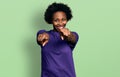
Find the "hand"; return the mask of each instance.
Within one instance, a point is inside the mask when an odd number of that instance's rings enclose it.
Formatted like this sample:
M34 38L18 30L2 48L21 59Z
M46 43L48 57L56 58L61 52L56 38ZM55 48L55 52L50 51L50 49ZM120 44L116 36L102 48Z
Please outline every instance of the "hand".
M59 30L61 37L62 40L66 39L64 38L67 37L69 36L71 32L70 33L69 29L65 28L63 28Z
M43 46L45 46L46 42L47 44L49 40L49 35L47 33L43 33L38 35L38 39L37 39L39 43Z

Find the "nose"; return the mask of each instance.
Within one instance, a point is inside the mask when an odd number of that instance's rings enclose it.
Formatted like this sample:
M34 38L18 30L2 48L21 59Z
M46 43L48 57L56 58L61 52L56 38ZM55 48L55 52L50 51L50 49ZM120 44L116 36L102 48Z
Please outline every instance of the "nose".
M58 23L59 25L63 25L63 21L59 21Z

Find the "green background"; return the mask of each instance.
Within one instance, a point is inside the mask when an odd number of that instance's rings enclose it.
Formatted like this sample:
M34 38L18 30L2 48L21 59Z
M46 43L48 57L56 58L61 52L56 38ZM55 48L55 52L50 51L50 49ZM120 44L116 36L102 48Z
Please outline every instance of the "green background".
M0 77L40 77L40 68L41 68L40 64L41 60L40 61L41 54L40 47L37 45L36 40L36 35L37 31L41 29L45 29L48 30L52 28L52 26L49 26L44 20L44 13L47 6L53 2L62 2L68 4L71 8L73 12L73 18L69 23L68 21L67 27L71 30L75 31L79 34L80 38L78 43L73 53L74 57L75 66L77 77L120 77L120 24L120 1L118 0L0 0Z

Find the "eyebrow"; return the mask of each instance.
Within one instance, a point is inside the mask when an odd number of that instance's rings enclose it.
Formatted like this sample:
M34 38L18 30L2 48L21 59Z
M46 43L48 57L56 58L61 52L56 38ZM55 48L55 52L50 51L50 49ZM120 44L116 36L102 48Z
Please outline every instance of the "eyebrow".
M61 19L68 19L65 17L63 18ZM52 18L55 19L60 19L58 18Z

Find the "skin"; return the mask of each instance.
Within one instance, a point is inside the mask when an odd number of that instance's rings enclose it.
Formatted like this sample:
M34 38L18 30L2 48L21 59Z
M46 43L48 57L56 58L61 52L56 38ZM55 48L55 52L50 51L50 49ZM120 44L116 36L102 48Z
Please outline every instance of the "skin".
M52 22L53 26L53 30L59 32L62 40L66 40L67 41L74 44L76 39L74 34L67 28L65 28L66 25L68 21L67 20L66 14L65 13L61 11L58 11L54 13L53 16ZM48 43L49 39L49 34L45 33L40 34L38 35L38 39L37 39L40 45L41 44L43 46Z

